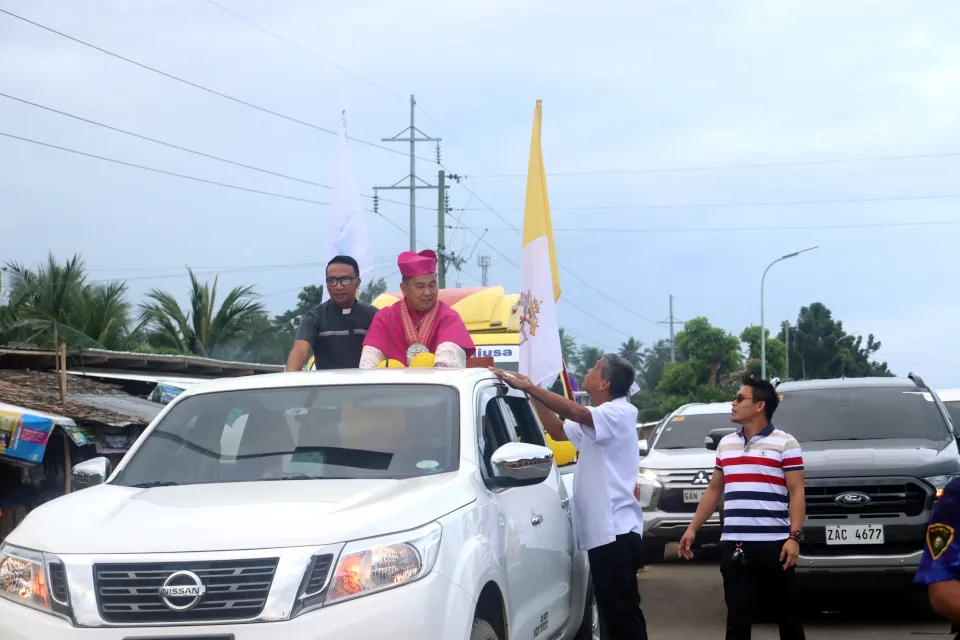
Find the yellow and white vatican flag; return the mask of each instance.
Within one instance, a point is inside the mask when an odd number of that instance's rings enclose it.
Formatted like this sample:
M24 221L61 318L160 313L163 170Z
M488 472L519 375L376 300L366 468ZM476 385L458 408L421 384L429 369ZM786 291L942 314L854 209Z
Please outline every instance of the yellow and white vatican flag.
M558 273L541 143L542 103L538 99L535 112L528 171L524 218L522 249L520 312L520 346L519 371L544 388L552 386L563 370L563 363L556 304L560 297L561 291Z

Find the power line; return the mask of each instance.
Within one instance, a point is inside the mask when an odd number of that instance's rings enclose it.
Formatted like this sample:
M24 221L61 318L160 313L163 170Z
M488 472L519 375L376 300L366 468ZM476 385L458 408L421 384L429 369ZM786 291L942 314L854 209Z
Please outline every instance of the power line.
M330 202L325 202L255 189L178 173L98 155L11 134L0 131L0 135L9 138L86 157L169 176L246 192L262 195L324 206L329 206Z
M0 12L7 15L74 42L140 68L160 75L194 88L261 112L332 135L340 135L336 131L299 119L227 94L169 73L108 50L57 30L1 8ZM347 136L348 140L396 154L407 155L401 151L361 139ZM435 162L435 159L419 158L428 162Z
M276 33L213 0L207 0L207 2L222 11L275 39L292 47L312 57L386 93L395 97L405 99L397 93L334 62Z
M107 157L36 140L0 131L1 136L49 148L120 165L139 169L164 175L256 194L324 206L330 206L329 202L320 201L250 188L169 171ZM382 218L397 228L407 232L377 211L366 210ZM379 198L380 201L406 205L406 203L387 199ZM367 198L373 197L363 194Z
M251 170L305 184L331 190L332 186L308 180L235 161L204 152L192 149L126 130L79 116L4 93L0 92L0 96L28 105L120 133L199 156ZM364 198L377 200L383 202L407 206L407 203L368 194L359 194ZM434 207L418 206L415 208L434 211ZM377 211L372 212L379 215Z
M960 220L941 220L933 221L870 223L862 223L831 225L808 225L765 227L712 227L674 228L601 228L596 227L586 228L554 228L554 232L565 232L582 234L588 232L615 233L683 233L718 232L758 232L808 230L853 229L866 228L887 228L921 226L939 226L960 224ZM507 231L513 229L507 228L487 228L492 231Z
M895 161L955 157L960 156L960 152L945 152L940 153L864 157L845 159L826 159L803 161L792 161L757 163L732 165L714 165L670 168L623 169L587 171L561 172L554 172L548 173L548 177L563 177L615 175L693 172L751 169L775 167L807 166L841 164ZM525 178L527 174L498 174L494 172L488 175L476 175L471 177L477 179L514 179Z
M595 285L587 281L558 261L558 266L579 281L589 287L596 293L602 297L620 306L621 309L657 327L657 322L624 306L620 302L596 288ZM511 224L503 216L472 190L468 186L463 185L473 196L491 212L507 224L510 229L522 236L522 232ZM499 253L496 248L488 242L484 241L487 246ZM616 331L628 336L630 335L615 329ZM583 313L589 313L581 309L580 309Z
M332 186L280 173L254 166L231 160L164 141L109 125L14 96L0 92L0 96L20 103L90 124L119 133L195 155L281 178L326 189L332 189Z
M928 194L912 196L892 196L838 199L783 201L728 203L674 204L640 205L607 205L550 207L555 211L604 211L617 210L630 211L676 209L717 208L762 207L863 203L948 199L960 198L960 194ZM463 211L484 211L480 208L470 208ZM522 211L522 208L507 208L506 210Z
M207 2L222 11L269 36L315 59L363 82L395 98L406 100L406 97L327 58L277 33L213 0L207 0ZM468 148L453 136L451 132L425 110L421 105L417 103L416 108L429 120L433 122L437 127L446 132L449 139L463 150L488 171L495 174L495 171Z

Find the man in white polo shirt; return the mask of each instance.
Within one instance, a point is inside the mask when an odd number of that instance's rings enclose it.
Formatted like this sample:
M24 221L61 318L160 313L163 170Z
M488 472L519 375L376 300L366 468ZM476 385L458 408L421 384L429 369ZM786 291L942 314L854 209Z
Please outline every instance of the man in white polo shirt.
M610 640L647 640L645 620L640 605L637 572L642 565L642 510L634 495L639 467L638 437L636 427L638 412L628 398L636 373L626 360L616 354L605 354L587 373L581 388L590 396L593 406L586 407L534 384L528 378L514 373L494 370L507 384L526 392L533 398L544 427L555 441L569 440L579 452L573 492L575 523L579 548L588 551L593 587L600 613Z
M794 577L805 514L804 472L801 447L791 435L775 428L771 421L779 402L776 390L770 382L747 376L733 403L730 420L741 425L741 429L722 438L717 448L716 466L709 485L686 532L679 543L678 552L681 557L691 559L696 530L716 511L722 495L724 507L721 541L721 570L728 613L726 640L749 640L757 601L765 594L769 594L779 628L780 640L805 640L799 612Z

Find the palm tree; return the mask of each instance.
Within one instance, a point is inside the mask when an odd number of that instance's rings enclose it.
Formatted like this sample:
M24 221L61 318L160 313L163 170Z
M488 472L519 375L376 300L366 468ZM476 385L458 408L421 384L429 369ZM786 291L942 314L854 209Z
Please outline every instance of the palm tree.
M264 313L264 306L254 300L257 296L252 286L232 288L217 309L217 292L218 278L214 279L212 287L207 283L201 284L192 270L188 269L191 282L189 301L189 310L185 312L171 293L154 288L146 297L151 301L141 303L141 320L150 330L149 341L152 345L180 353L212 357L221 351L229 348L231 344L240 341L255 319Z
M136 345L143 325L139 325L131 330L130 325L131 306L127 298L127 284L123 282L112 282L105 284L87 284L82 288L80 298L80 316L82 320L81 332L97 344L107 349L130 349Z
M61 264L50 254L46 262L34 270L14 262L8 263L6 269L10 276L10 291L7 304L0 316L0 332L4 341L19 341L44 346L54 346L63 342L69 345L110 349L128 348L130 342L129 319L130 306L126 299L127 288L125 283L87 284L84 263L78 254Z
M559 330L562 353L564 359L568 366L575 369L577 366L577 350L576 339L565 331L565 329L561 327Z
M577 375L582 379L590 368L594 367L598 360L602 358L605 352L602 348L591 346L580 346L577 355Z
M631 336L627 341L623 342L620 346L619 355L628 361L635 369L639 369L643 362L642 343Z
M380 279L368 281L359 293L359 299L364 302L371 303L380 295L386 292L387 288L387 284L385 278L378 278Z

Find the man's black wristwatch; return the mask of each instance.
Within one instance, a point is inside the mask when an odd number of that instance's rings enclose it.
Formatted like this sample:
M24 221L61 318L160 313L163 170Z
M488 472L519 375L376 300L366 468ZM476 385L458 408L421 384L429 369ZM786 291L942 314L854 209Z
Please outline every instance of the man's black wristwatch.
M798 543L802 543L805 539L805 535L802 529L797 529L799 530L791 531L790 535L790 539L797 541Z

